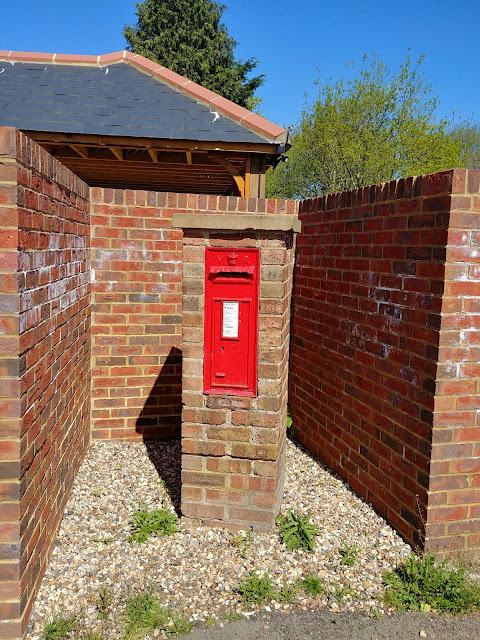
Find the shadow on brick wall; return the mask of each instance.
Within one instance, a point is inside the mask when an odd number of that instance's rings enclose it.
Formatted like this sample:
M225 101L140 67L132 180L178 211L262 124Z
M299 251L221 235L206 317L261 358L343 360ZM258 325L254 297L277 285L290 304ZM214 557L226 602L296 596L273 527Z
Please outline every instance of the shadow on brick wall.
M136 421L136 431L142 435L144 440L164 440L180 439L181 431L181 413L182 359L182 351L176 347L172 347L162 366L157 378Z

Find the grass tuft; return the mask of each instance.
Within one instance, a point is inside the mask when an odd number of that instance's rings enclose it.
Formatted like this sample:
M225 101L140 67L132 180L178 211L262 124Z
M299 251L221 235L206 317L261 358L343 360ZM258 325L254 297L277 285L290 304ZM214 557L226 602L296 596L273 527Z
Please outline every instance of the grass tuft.
M150 536L155 536L159 537L173 535L178 531L178 517L172 512L161 509L152 510L150 513L145 505L141 503L138 510L134 512L130 520L130 524L132 528L132 533L127 540L131 543L135 542L144 543Z
M386 573L383 580L387 587L384 598L387 603L403 611L420 611L427 612L433 609L454 614L458 614L472 612L480 609L480 585L468 577L464 568L451 568L446 561L439 564L435 562L435 556L431 554L421 557L412 553L406 560L393 571Z
M66 640L71 637L71 634L77 630L77 620L76 616L69 616L67 617L60 613L55 615L49 620L45 624L42 636L43 640Z
M123 618L124 626L123 640L139 640L159 628L166 636L183 635L190 633L193 628L194 624L184 615L171 609L163 607L154 596L151 590L134 596L127 600Z
M244 604L262 604L272 600L274 593L273 586L270 577L265 573L260 579L254 571L251 571L248 577L237 586L237 590L240 594Z
M310 573L304 576L302 580L299 581L299 586L305 590L310 596L315 597L324 593L326 590L323 584L323 580L314 574Z

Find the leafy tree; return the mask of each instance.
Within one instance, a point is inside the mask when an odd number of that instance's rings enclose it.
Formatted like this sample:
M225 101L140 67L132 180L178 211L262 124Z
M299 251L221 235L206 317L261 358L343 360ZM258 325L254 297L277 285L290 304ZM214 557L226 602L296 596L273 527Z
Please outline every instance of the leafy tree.
M305 198L382 182L403 176L433 172L459 165L460 144L448 135L446 121L435 122L434 115L437 101L421 70L422 55L415 64L409 55L397 74L393 74L383 61L373 54L364 56L362 68L351 81L341 80L324 84L318 79L319 92L316 101L305 107L299 124L293 129L292 148L288 154L288 163L282 163L267 175L268 195L275 197Z
M452 125L450 132L451 137L460 145L461 150L459 166L465 168L480 169L480 124L467 119L458 123Z
M258 63L256 59L250 58L244 61L234 59L234 49L238 43L229 36L225 25L219 22L226 7L211 0L146 0L136 4L137 26L125 26L123 33L130 51L144 56L218 93L242 106L253 105L254 91L264 83L264 76L260 75L249 79L247 75L254 70Z

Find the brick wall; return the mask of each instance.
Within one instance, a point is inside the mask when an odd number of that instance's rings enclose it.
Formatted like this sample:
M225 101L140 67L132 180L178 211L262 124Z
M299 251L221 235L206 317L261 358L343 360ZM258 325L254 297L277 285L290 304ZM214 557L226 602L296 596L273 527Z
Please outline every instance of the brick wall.
M480 171L467 171L456 170L453 175L451 206L446 254L445 277L435 401L433 421L433 438L430 489L427 522L427 543L429 548L441 550L458 549L480 550L480 296Z
M294 305L291 377L291 408L300 439L343 477L403 534L410 542L419 543L418 532L426 509L435 382L450 197L445 194L452 175L411 179L307 201L301 204L302 233L298 240L298 248Z
M127 439L154 438L167 439L180 436L182 357L182 230L172 228L172 216L177 213L192 213L199 216L239 213L277 214L287 210L292 214L296 203L247 198L92 188L92 379L92 434L94 438L120 438Z
M90 381L89 218L88 187L46 152L19 132L0 128L0 373L0 476L0 637L5 638L21 637L43 574L71 486L89 439Z

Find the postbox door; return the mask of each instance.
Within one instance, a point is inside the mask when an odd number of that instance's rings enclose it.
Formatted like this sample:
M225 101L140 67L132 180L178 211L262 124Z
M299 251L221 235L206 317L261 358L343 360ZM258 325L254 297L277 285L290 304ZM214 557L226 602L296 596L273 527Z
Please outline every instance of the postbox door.
M257 358L258 296L258 250L250 249L226 250L207 249L206 262L205 313L205 346L204 393L211 393L256 396Z

